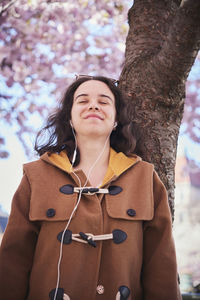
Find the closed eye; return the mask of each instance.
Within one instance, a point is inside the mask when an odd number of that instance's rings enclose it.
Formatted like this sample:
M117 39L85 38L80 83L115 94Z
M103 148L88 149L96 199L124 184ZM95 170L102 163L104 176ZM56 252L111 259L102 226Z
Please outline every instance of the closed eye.
M104 105L108 104L108 101L101 100L100 102L99 100L99 103Z
M83 104L88 102L88 100L80 100L77 102Z

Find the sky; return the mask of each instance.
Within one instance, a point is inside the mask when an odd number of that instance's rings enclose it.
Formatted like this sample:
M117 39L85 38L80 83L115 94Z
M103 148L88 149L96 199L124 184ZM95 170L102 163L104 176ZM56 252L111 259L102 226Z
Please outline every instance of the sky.
M2 210L8 213L10 212L11 202L13 195L15 192L20 182L23 173L22 170L22 164L28 162L28 160L25 154L21 144L19 142L15 134L13 134L12 130L11 130L4 128L4 133L8 134L7 135L6 144L7 148L10 153L10 155L8 159L0 159L0 203Z

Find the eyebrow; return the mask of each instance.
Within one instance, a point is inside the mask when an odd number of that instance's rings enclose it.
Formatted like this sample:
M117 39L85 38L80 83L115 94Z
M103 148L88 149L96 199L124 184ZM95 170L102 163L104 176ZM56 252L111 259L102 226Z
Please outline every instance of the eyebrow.
M109 96L104 94L99 94L98 96L107 98L111 100L113 103L113 99ZM89 96L89 94L83 94L85 93L78 95L75 99L75 100L80 97L85 96Z

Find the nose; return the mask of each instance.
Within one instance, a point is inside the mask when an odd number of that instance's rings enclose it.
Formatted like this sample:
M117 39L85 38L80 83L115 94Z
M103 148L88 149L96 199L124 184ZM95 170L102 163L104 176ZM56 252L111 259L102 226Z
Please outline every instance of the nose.
M91 110L98 111L99 109L98 103L96 102L91 102L89 105L89 110Z

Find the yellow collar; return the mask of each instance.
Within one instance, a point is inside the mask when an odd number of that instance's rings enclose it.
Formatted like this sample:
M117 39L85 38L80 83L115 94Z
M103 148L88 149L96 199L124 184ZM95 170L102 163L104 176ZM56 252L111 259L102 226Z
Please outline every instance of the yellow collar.
M137 162L141 160L142 159L135 155L134 155L130 157L126 156L124 153L120 152L118 153L111 148L110 149L110 155L108 168L103 181L102 185L104 185L111 180L114 176L118 177L119 176L129 168Z
M121 152L117 153L116 151L111 148L110 147L110 152L109 163L107 171L104 177L104 179L101 185L102 186L109 182L114 176L115 178L119 176L138 161L141 161L141 158L136 155L133 155L129 157L125 155L125 154ZM54 165L64 171L68 173L71 173L72 171L71 167L71 163L65 151L61 151L60 153L46 153L41 156L41 159L45 161Z

